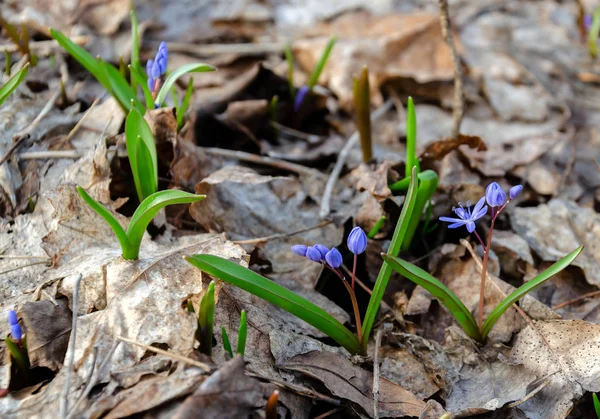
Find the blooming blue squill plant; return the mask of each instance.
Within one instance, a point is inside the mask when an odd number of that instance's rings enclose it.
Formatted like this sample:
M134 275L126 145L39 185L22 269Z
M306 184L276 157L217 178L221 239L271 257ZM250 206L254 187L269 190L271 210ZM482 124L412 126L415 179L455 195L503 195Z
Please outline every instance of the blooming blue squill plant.
M353 228L348 237L347 242L348 249L354 254L351 286L353 290L354 288L355 278L357 262L358 255L362 254L366 250L367 244L367 236L361 228L357 226Z
M22 329L18 322L18 318L16 313L13 309L8 312L8 322L10 333L10 335L5 338L5 343L14 362L14 363L18 368L18 372L26 376L30 366L26 341L25 337L23 335Z
M153 98L155 98L160 88L161 82L161 77L167 72L168 54L168 49L166 44L163 40L159 46L158 51L154 59L149 59L146 65L147 85L152 93ZM158 105L154 104L157 108Z
M10 310L8 316L8 320L11 338L16 342L20 342L22 338L22 331L21 327L18 322L17 314L14 310Z

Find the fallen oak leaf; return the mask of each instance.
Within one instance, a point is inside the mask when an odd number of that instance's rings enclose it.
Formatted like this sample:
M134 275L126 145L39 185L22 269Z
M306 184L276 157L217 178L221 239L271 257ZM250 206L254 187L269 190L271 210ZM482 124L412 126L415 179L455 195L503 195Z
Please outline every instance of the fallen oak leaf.
M286 363L277 366L281 369L298 372L322 382L333 395L350 401L359 405L366 413L372 417L374 404L373 391L373 374L353 364L345 357L336 353L312 351L308 353L296 356ZM412 393L400 386L380 376L379 381L378 413L383 417L419 416L425 408L426 404Z
M432 161L440 160L452 151L463 145L468 145L471 149L475 149L478 151L485 151L488 149L484 141L479 136L459 134L457 138L447 138L433 142L427 146L421 155L421 159Z

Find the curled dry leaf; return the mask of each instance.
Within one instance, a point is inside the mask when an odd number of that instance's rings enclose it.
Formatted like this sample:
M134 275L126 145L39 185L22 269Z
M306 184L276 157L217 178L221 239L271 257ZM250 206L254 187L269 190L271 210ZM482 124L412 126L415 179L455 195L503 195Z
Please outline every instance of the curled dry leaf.
M473 135L469 135L459 134L458 138L448 138L430 143L421 154L421 159L428 161L433 161L440 160L448 154L462 145L466 145L470 148L479 151L487 151L487 146L480 137Z
M279 367L286 370L298 372L323 383L333 395L355 403L361 407L366 414L373 417L373 374L351 363L347 358L331 352L312 352L297 356ZM425 403L404 388L384 378L379 377L379 402L378 407L380 415L386 417L419 416L425 407Z
M530 326L520 332L509 358L509 363L518 364L538 378L550 376L550 383L519 407L530 419L554 418L564 418L573 407L573 402L581 397L585 391L600 392L600 325L578 320L552 320L550 321L536 321L534 331Z
M349 177L356 182L356 188L360 191L367 191L380 202L392 195L392 193L388 186L390 165L387 161L375 168L363 163L360 165L350 173Z

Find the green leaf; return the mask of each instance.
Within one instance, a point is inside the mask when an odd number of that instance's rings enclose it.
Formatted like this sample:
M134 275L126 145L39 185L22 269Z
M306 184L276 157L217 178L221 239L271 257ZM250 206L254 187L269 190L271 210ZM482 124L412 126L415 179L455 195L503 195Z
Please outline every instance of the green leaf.
M124 111L128 111L132 105L141 113L145 113L145 108L137 97L129 84L120 72L115 67L108 63L102 62L104 66L109 82L110 86L109 91L120 104Z
M331 51L337 39L334 35L330 40L326 46L319 60L315 66L308 80L307 85L311 91L316 84L326 64L329 57Z
M254 272L231 261L212 255L203 254L190 256L185 258L190 263L206 273L253 294L287 311L318 329L337 342L351 353L359 353L360 347L357 338L345 327L338 321L318 306L276 283Z
M0 89L0 106L19 85L23 80L27 74L29 69L30 64L28 62L23 68L13 75Z
M23 348L19 347L8 335L5 339L5 344L8 349L11 356L15 362L22 374L26 375L30 367L30 361L28 356L25 338L21 340Z
M383 297L392 272L390 265L384 260L375 283L371 297L363 321L363 335L361 345L363 354L366 352L369 336L377 314L381 301ZM417 177L415 168L412 173L408 190L401 213L398 220L388 251L388 255L394 256L398 254L406 233L408 225L416 200L416 189Z
M247 337L247 324L246 311L242 309L240 317L240 324L238 332L238 336L237 347L236 353L243 357L245 352L246 343Z
M431 198L435 192L438 184L438 176L433 170L427 170L418 174L422 176L417 176L419 180L419 186L417 190L417 196L413 211L409 218L409 224L400 250L406 251L409 249L427 203Z
M89 54L86 50L72 42L70 39L61 32L50 28L50 34L59 44L62 47L90 73L94 76L99 83L109 91L111 90L110 84L102 63L101 63Z
M185 114L189 106L190 101L194 90L193 85L194 80L192 76L188 83L185 95L182 101L181 105L177 110L176 118L177 120L177 130L179 131L183 126L185 119Z
M224 350L228 353L231 358L233 358L233 354L229 338L227 334L226 330L224 326L222 326L222 338Z
M588 49L589 53L592 58L596 58L598 54L598 49L597 45L598 39L600 32L600 6L594 9L592 16L592 24L589 30L588 35Z
M154 102L152 94L147 85L147 79L142 71L141 73L130 65L129 68L132 79L137 84L141 86L144 96L145 101L146 109L154 109ZM134 92L136 91L134 87Z
M130 64L130 68L133 68L138 74L143 71L140 63L139 54L139 39L138 22L136 14L134 5L132 3L132 7L130 11L131 32L132 40L132 46ZM146 82L140 83L139 79L134 78L130 72L130 84L133 91L136 92L137 84L147 85L144 83Z
M527 282L515 290L500 303L490 314L483 324L481 329L482 339L485 340L485 339L497 321L507 309L525 295L570 265L576 257L580 254L583 249L582 245L575 250L558 261L532 279Z
M209 65L201 63L191 63L182 66L178 68L169 74L161 88L156 98L155 103L161 106L165 100L166 96L177 79L185 74L193 72L204 72L215 71L216 69Z
M176 190L166 190L157 192L144 199L133 214L127 230L127 234L129 245L122 255L126 259L137 259L139 256L139 250L144 233L148 225L157 213L163 208L169 205L178 204L184 204L197 202L205 198L205 195L198 195Z
M407 104L406 133L406 159L405 176L409 178L413 167L417 167L417 175L420 171L419 162L416 153L417 131L416 114L412 97L409 96Z
M600 419L600 401L596 393L593 393L593 400L595 412L598 419Z
M390 255L383 255L384 260L389 263L392 269L423 288L430 293L443 304L471 338L482 342L482 338L475 320L470 312L452 291L451 291L442 283L427 272L415 265L411 263Z
M151 129L141 114L137 109L132 108L127 116L125 126L126 142L128 155L136 189L140 202L157 191L158 189L157 155L155 141Z
M370 107L370 87L369 83L368 70L366 66L364 66L359 78L355 80L354 97L354 101L356 112L356 117L357 125L360 136L361 149L364 163L370 161L372 157L371 124Z
M294 60L293 55L292 48L290 43L286 43L285 50L285 57L287 62L288 68L287 74L289 87L290 95L291 100L293 101L295 96L295 89L293 81L294 65Z
M385 215L384 215L379 218L379 219L374 226L369 232L366 236L370 239L374 239L381 229L387 218Z
M214 321L214 312L215 304L214 300L215 286L214 282L211 282L208 287L207 291L204 295L201 301L198 318L199 331L198 335L200 344L200 351L210 357L212 353L212 345Z
M129 245L127 234L115 217L111 214L109 210L89 196L85 190L79 186L77 186L77 190L80 195L88 205L104 219L109 225L112 229L116 236L120 244L123 254L125 252Z

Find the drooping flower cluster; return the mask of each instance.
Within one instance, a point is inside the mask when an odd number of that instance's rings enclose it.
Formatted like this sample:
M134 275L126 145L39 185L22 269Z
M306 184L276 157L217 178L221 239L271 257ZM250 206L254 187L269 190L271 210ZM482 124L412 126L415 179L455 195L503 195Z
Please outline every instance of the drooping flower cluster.
M8 314L8 320L10 332L11 337L13 341L18 342L22 339L22 331L21 327L18 322L17 314L14 310L10 310Z
M152 93L157 93L160 83L160 77L165 74L167 69L168 55L168 49L166 44L163 40L159 46L158 51L154 59L147 60L146 68L146 72L148 79L148 87Z
M487 214L488 210L488 205L491 209L492 219L494 220L510 201L514 199L520 194L523 189L522 185L513 186L509 191L507 201L507 195L497 182L492 182L486 189L486 194L477 203L471 212L471 203L468 201L466 209L460 202L458 208L453 207L454 212L459 218L445 217L440 217L438 220L451 223L448 228L456 228L465 226L470 233L474 232L476 227L475 222Z

